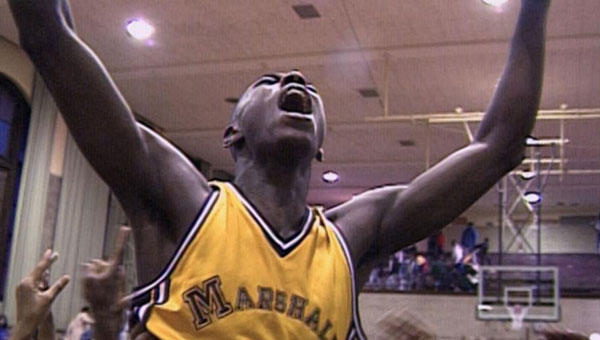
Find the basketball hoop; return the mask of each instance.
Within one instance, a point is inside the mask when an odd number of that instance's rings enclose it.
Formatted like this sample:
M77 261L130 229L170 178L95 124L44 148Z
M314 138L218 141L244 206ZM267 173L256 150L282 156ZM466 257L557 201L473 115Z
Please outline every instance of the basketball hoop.
M509 314L512 321L511 325L511 329L514 330L520 330L522 327L523 322L525 315L526 315L529 308L518 304L510 306L507 305L505 306L508 311Z

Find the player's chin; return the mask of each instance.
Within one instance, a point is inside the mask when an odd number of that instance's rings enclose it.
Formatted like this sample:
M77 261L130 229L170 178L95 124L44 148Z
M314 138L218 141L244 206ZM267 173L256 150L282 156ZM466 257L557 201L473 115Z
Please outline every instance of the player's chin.
M301 131L308 131L310 132L315 130L315 126L316 122L315 118L312 114L308 114L297 112L293 112L281 111L278 120L279 125L284 128L286 127Z
M314 154L318 148L317 143L317 139L313 131L306 131L295 129L281 129L273 135L271 147L269 149L275 154L279 154L292 155L296 158L301 159L309 157Z
M294 123L290 125L285 125L281 126L274 130L272 134L273 140L279 142L277 143L282 143L294 145L298 145L298 147L304 147L317 144L316 143L317 138L313 124L300 124Z

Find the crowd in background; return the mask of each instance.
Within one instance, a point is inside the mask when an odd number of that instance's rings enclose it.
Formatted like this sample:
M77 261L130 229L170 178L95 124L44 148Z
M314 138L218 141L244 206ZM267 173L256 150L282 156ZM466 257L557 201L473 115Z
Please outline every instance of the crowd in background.
M480 265L491 264L488 255L488 238L479 243L477 241L478 235L472 223L468 223L462 233L460 243L455 240L451 240L451 249L444 249L445 239L441 231L427 239L427 251L419 251L415 245L407 247L389 257L388 262L383 262L373 269L364 289L371 290L458 292L473 292L477 284L477 273Z
M63 336L57 336L50 307L56 297L69 282L69 278L66 274L53 283L49 282L48 270L59 255L50 250L46 251L35 269L21 281L16 290L17 313L12 330L8 330L8 323L5 315L0 314L0 340L36 339L45 340L133 339L140 330L136 328L130 332L126 308L129 303L129 297L124 296L124 274L120 265L126 240L130 232L128 228L122 227L117 238L113 256L107 261L96 259L84 264L82 278L83 296L91 307L85 307L76 315ZM460 242L451 241L452 248L450 252L444 249L444 237L441 232L428 238L427 252L419 252L414 245L406 248L394 254L387 264L382 264L373 270L367 286L372 289L456 291L472 291L477 284L473 280L473 275L480 264L489 264L487 255L488 239L476 244L477 235L471 223L464 230ZM396 338L400 334L412 339L434 339L435 337L419 317L406 317L411 314L406 310L396 310L385 314L376 324L377 338ZM540 338L550 340L558 339L585 340L588 336L572 331L547 327L536 331Z

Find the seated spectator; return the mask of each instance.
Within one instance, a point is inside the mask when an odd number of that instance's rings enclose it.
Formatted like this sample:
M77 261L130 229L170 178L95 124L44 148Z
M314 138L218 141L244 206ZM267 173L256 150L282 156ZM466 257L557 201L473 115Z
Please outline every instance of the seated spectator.
M430 236L427 241L427 255L433 259L433 260L437 260L441 256L443 252L444 238L442 231L441 230L437 232L437 233Z
M415 281L415 288L418 290L422 290L425 286L425 281L427 276L429 272L429 265L427 260L423 253L418 252L415 256L416 269L415 274L416 272Z
M431 266L431 271L430 271L433 282L433 289L436 291L448 291L450 285L449 272L451 271L452 265L451 263L446 263L446 255L442 254L438 259L434 259Z
M462 272L462 266L464 254L464 250L462 246L453 239L451 242L452 250L452 259L455 267L459 273Z
M483 242L478 244L474 247L474 253L476 254L475 259L476 263L480 265L488 265L492 264L488 256L489 239L485 238Z

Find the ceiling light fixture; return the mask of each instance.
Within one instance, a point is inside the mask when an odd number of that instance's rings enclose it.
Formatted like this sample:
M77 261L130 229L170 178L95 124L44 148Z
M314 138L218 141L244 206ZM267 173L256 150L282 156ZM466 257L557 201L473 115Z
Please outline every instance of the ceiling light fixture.
M126 24L126 30L128 35L138 40L145 40L149 38L154 34L155 30L153 26L146 21L142 19L129 19Z
M553 138L546 138L540 139L536 137L532 136L527 136L525 142L525 146L542 147L559 145L563 145L569 143L569 139Z
M536 191L528 191L523 195L523 199L532 205L537 204L541 202L542 198L540 193Z
M508 0L482 0L483 3L490 6L497 8L498 8L505 4Z
M521 171L519 174L520 178L523 180L530 180L536 177L536 172L532 171Z
M327 183L331 184L336 183L339 179L339 174L333 171L329 170L327 171L325 171L322 175L322 180Z

